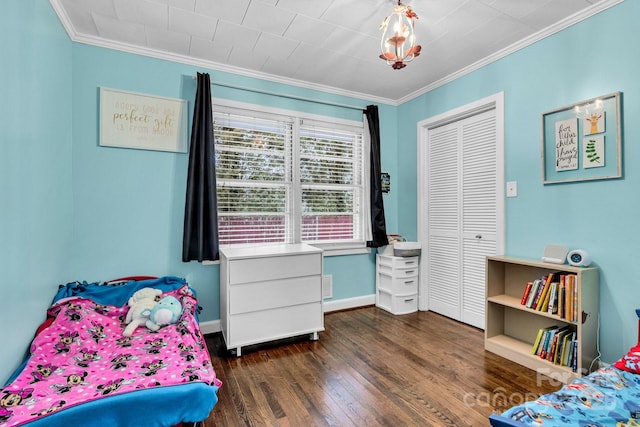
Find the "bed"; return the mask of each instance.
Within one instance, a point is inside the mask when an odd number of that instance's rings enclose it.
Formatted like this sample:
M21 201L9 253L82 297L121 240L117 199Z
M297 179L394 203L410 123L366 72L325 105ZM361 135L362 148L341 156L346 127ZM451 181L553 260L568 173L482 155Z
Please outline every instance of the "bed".
M612 426L621 427L640 426L640 322L638 344L630 349L627 354L613 364L599 369L584 377L576 379L555 392L543 395L536 399L513 407L500 414L494 414L489 417L490 423L494 427L553 426L566 426L593 427ZM635 311L640 318L639 310Z
M204 339L198 325L198 306L195 292L184 279L168 276L159 278L144 277L128 278L107 283L74 282L60 287L47 311L46 320L37 330L26 359L0 391L0 427L17 426L27 424L31 427L76 426L158 426L164 427L200 422L207 418L217 401L217 392L222 383L216 377ZM130 337L123 334L129 298L137 291L147 287L162 290L162 296L173 296L182 304L182 310L177 321L153 332L144 326L136 328Z

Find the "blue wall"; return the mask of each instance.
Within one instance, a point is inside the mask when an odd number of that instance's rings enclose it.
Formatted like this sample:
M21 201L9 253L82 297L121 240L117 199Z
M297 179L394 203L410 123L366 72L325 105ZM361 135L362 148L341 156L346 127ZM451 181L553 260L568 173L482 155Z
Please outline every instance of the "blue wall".
M87 280L103 280L114 276L143 274L156 275L170 274L185 277L197 291L203 310L201 317L203 321L219 319L219 266L181 262L184 198L188 160L188 154L101 147L98 142L99 124L98 120L99 88L104 87L185 99L192 109L196 90L195 73L205 71L191 66L80 44L73 44L73 192L75 203L74 244L71 250L71 272ZM333 274L333 300L375 294L374 254L325 257L325 274ZM213 96L229 99L357 120L362 120L362 112L221 87L213 86ZM353 105L367 106L367 102L219 72L210 72L213 81ZM380 106L382 138L394 138L396 130L395 115L396 107ZM387 144L383 155L393 158L395 144Z
M2 57L0 72L0 270L0 309L4 323L1 334L2 348L0 352L0 382L16 367L24 356L36 327L44 320L44 315L58 284L67 276L73 224L72 163L71 43L48 3L40 0L12 0L2 4L3 12L0 16L0 50Z
M506 199L506 254L539 259L546 244L562 244L587 250L600 270L600 344L604 362L616 361L636 340L637 322L633 309L640 306L637 273L633 269L635 252L640 236L637 211L640 207L640 177L638 170L640 128L634 118L640 114L640 81L638 77L640 55L633 45L640 36L636 18L640 15L640 1L627 1L452 82L399 107L399 150L405 157L398 160L403 163L402 185L413 189L416 181L416 122L502 91L505 95L505 181L518 181L518 197ZM623 92L623 179L548 185L542 185L540 153L540 116L543 112L616 91ZM417 234L416 203L417 193L413 192L399 202L407 207L398 217L404 228L400 231L410 236Z
M0 40L4 64L0 69L1 106L0 208L0 294L4 319L15 319L2 335L4 347L0 355L0 382L16 367L58 284L74 280L103 280L131 274L168 275L184 276L197 290L204 308L201 320L218 320L218 267L180 262L187 154L100 147L98 143L99 87L106 87L185 99L192 109L195 87L196 67L70 42L48 2L37 0L7 0L0 21ZM506 180L518 182L519 197L507 199L507 254L538 258L547 243L562 243L587 249L601 268L601 345L605 361L615 361L633 342L636 334L634 276L627 253L632 253L639 233L634 211L640 207L637 191L640 181L633 159L638 158L638 127L634 120L640 86L636 78L640 57L630 45L640 34L633 17L640 16L639 2L624 3L400 106L380 105L383 170L391 174L391 193L385 196L388 230L417 238L416 122L498 92L505 91ZM624 124L624 179L545 186L541 185L539 128L540 112L618 90L623 92ZM334 300L374 294L374 255L334 256L325 260L326 273L334 276ZM369 102L214 71L210 73L216 81L363 106ZM214 96L330 115L355 114L332 108L214 87Z

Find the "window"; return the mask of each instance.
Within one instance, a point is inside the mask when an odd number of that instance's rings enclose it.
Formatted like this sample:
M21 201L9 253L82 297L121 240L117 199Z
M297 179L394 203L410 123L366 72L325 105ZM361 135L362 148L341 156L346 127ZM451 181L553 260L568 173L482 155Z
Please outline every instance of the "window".
M219 103L217 99L214 103L214 132L220 245L306 242L307 243L340 247L364 246L365 189L365 148L362 123L328 117L306 116L289 111L264 111L264 107L235 103Z

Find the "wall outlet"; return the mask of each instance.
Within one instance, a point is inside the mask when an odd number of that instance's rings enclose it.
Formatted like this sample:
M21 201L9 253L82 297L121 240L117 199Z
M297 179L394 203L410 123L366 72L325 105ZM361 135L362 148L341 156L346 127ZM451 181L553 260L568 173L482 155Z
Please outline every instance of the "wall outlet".
M517 182L515 181L511 181L506 183L506 197L517 197Z

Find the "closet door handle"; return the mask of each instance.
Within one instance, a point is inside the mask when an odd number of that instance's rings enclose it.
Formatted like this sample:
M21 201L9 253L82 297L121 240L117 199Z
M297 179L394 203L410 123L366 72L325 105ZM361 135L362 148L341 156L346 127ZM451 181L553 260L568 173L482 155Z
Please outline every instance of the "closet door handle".
M479 234L474 237L477 239L482 239L482 235Z

